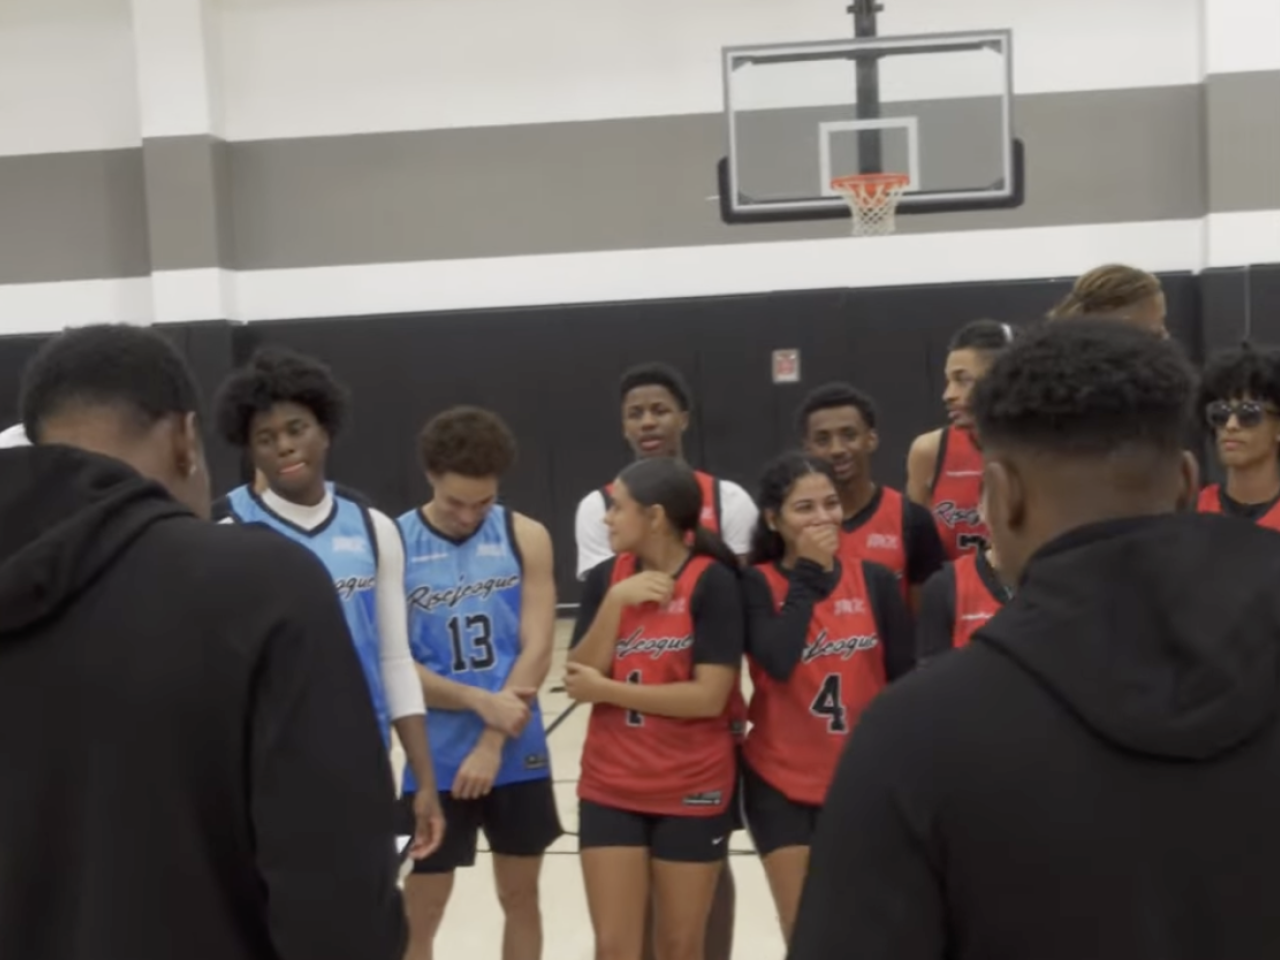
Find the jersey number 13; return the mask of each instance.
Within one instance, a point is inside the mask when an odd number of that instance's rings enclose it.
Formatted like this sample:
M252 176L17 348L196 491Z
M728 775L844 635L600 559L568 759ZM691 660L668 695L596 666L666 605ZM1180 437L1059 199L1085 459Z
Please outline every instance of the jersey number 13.
M452 672L457 673L492 669L496 662L496 654L493 645L491 619L485 614L472 614L464 618L457 616L450 618L448 625L451 639L452 659Z

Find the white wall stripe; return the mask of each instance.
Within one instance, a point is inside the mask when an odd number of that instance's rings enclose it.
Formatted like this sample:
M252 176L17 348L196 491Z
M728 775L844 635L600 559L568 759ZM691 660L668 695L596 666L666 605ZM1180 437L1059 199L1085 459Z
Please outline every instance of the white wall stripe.
M149 323L154 319L149 278L127 278L83 281L0 285L0 335L13 335L57 331L70 326L107 322Z
M40 332L93 321L162 322L224 318L248 322L309 317L350 316L745 294L775 291L1072 277L1102 262L1123 261L1154 271L1182 271L1280 262L1280 210L1214 215L1207 219L896 236L884 238L849 238L503 258L382 264L232 273L215 269L164 272L152 278L0 285L0 335Z
M1280 263L1280 209L1243 212L1210 214L1205 221L1207 253L1206 267L1228 267L1242 265Z

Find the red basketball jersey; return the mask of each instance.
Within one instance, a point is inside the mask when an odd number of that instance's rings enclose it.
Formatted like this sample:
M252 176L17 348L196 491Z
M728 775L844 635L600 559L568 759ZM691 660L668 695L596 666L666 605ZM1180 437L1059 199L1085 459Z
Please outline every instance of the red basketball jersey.
M718 481L712 475L699 471L694 471L702 492L702 509L699 522L701 526L718 535L722 533L721 506L719 494L720 487ZM736 738L741 739L745 734L747 706L739 684L732 691L729 706L730 724ZM613 484L609 484L603 490L606 503L611 499Z
M726 715L704 719L677 719L644 714L605 704L594 704L582 756L578 797L600 804L641 813L660 815L709 816L724 812L730 800L736 777L735 749ZM704 571L716 561L695 555L678 576L671 601L663 607L653 603L624 608L610 677L619 682L658 684L690 681L694 675L694 625L690 606L693 592ZM616 558L612 584L636 573L635 556L623 553Z
M1198 512L1213 513L1222 513L1221 490L1220 485L1214 484L1203 488L1199 496L1197 507ZM1280 501L1255 521L1260 526L1280 532Z
M904 499L902 493L882 486L878 493L879 503L874 513L854 529L841 531L838 555L844 565L855 566L860 561L871 561L888 568L905 585L907 557L904 540L905 532Z
M968 645L973 634L997 613L1003 605L1002 599L993 593L979 572L976 553L969 553L953 561L955 584L955 618L952 635L954 647L958 649Z
M779 683L748 658L754 689L750 705L751 726L744 747L744 759L767 782L795 802L816 806L822 805L846 739L864 709L886 685L883 649L867 592L861 562L841 564L841 578L831 595L815 606L802 658L788 682ZM770 584L776 607L780 608L790 584L771 564L758 566Z
M694 471L702 493L702 507L699 524L717 535L722 533L720 490L718 481L712 476L701 471ZM613 485L611 482L602 489L606 504L610 502Z
M932 493L932 509L945 552L952 559L978 548L988 533L978 517L983 465L982 457L969 431L952 427L943 429Z

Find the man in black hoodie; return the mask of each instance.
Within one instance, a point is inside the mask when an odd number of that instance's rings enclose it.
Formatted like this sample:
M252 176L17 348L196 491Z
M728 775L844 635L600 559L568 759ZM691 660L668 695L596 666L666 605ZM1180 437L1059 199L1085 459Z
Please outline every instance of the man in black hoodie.
M941 960L1233 960L1280 956L1280 550L1273 532L1220 517L1183 513L1196 499L1196 467L1181 446L1194 395L1194 376L1176 346L1128 325L1083 320L1049 326L1010 347L976 389L974 412L985 461L986 514L1002 567L1021 582L1015 597L962 649L891 687L864 715L837 772L819 825L790 960Z
M393 783L366 686L331 584L318 560L269 531L207 523L210 496L196 421L196 388L181 358L160 335L141 328L110 326L69 331L48 343L25 371L22 400L24 426L36 446L0 451L0 957L25 960L401 960L406 933L396 879Z

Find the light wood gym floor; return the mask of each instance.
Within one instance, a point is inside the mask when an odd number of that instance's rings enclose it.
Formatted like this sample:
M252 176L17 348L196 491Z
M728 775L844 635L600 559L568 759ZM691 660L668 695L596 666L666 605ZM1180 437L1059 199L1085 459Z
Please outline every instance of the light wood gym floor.
M592 960L593 941L577 853L577 836L565 835L550 849L544 863L541 891L545 935L544 960ZM465 957L474 960L500 960L502 916L493 888L490 857L482 852L474 869L458 871L454 891L436 945L437 957ZM762 870L745 831L734 834L730 862L738 888L734 960L782 960L784 951L773 904ZM579 771L579 759L586 731L588 707L575 709L550 735L553 774L562 825L570 833L577 832L576 784ZM545 721L550 726L571 704L563 693L551 693L562 677L571 621L560 621L557 632L556 656L540 700Z

